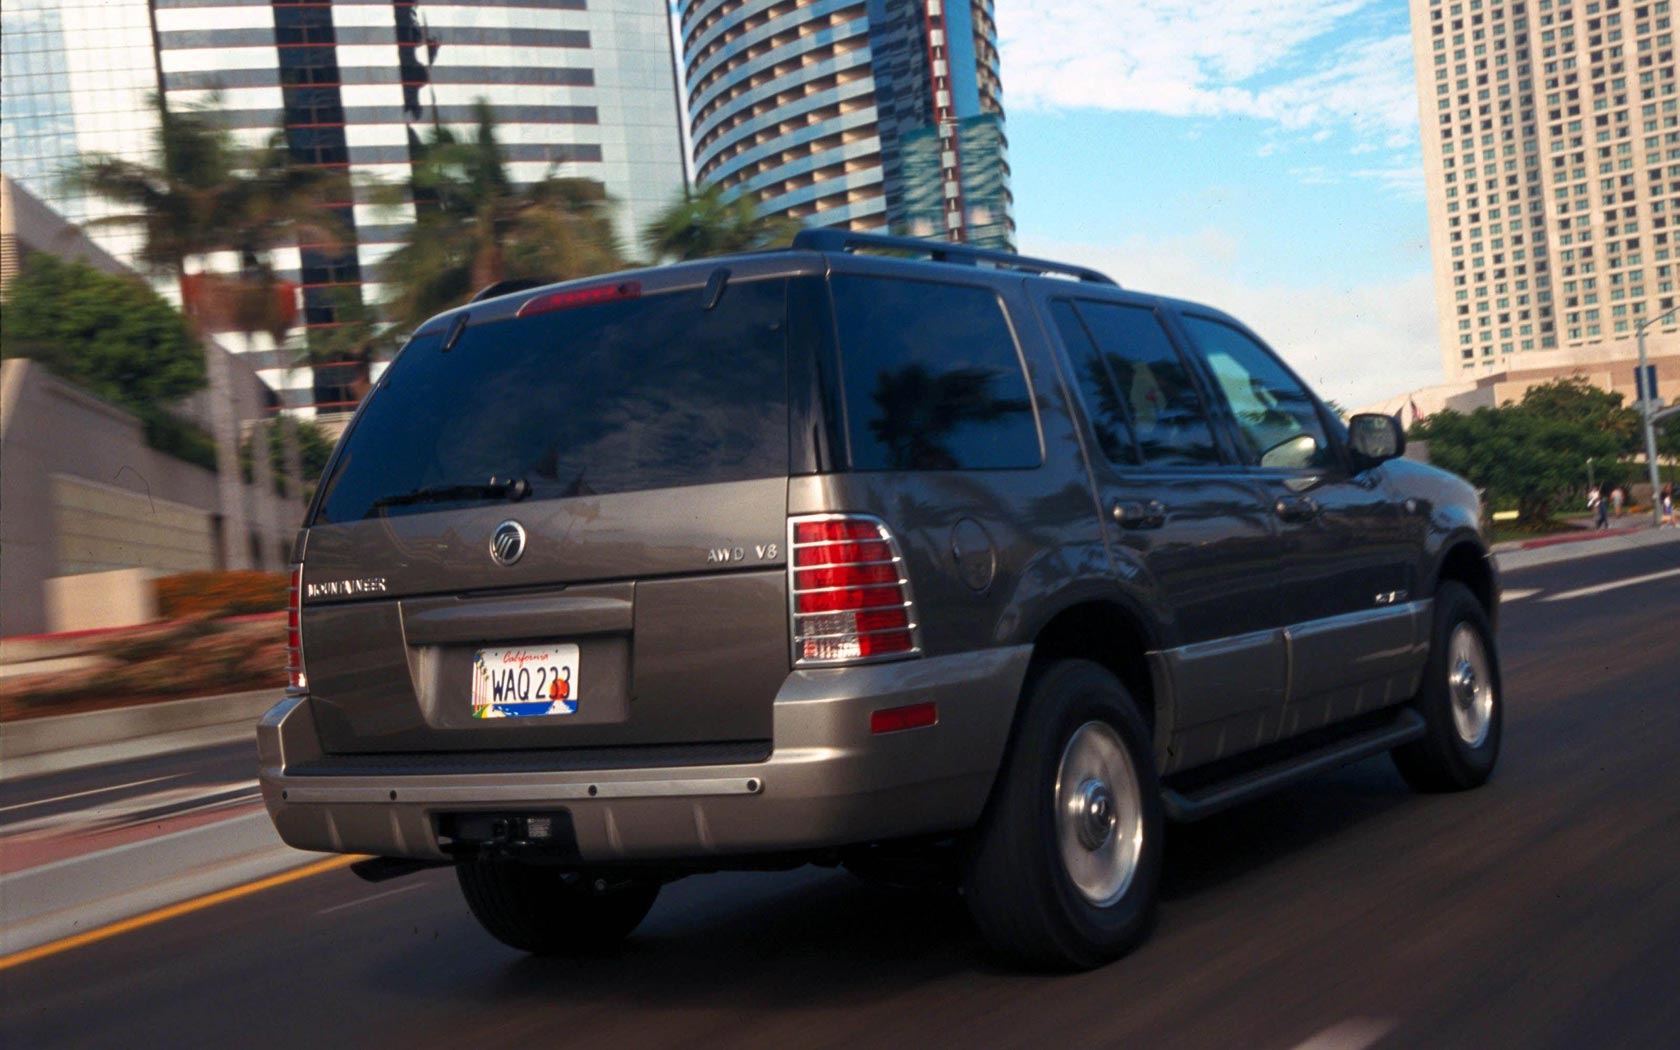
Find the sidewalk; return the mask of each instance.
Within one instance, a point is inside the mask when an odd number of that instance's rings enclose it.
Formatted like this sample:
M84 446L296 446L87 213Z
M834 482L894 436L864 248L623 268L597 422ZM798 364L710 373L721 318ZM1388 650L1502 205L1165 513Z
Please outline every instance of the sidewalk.
M1636 524L1623 519L1626 524L1617 525L1614 518L1610 529L1584 531L1496 544L1492 547L1499 569L1505 571L1680 541L1680 528L1659 528L1652 526L1647 515Z
M230 888L321 860L329 855L295 850L281 842L263 811L29 868L0 877L0 957L203 895Z

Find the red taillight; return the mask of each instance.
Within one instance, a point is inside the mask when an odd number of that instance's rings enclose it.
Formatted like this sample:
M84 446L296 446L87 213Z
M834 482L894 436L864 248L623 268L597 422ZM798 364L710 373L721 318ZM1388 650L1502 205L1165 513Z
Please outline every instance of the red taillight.
M524 303L517 312L517 316L523 317L575 307L635 298L641 294L641 284L636 281L627 281L614 284L567 290L536 296Z
M793 657L796 664L826 664L915 655L919 650L913 603L902 557L888 528L878 520L862 516L826 515L790 521L789 573L793 623Z
M301 619L302 565L293 565L288 594L286 646L288 685L293 688L302 689L307 687L307 679L304 669L301 641Z

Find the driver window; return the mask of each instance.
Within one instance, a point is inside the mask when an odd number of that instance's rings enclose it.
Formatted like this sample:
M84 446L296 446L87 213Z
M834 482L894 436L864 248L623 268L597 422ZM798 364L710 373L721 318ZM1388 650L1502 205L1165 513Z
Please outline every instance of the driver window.
M1185 314L1183 324L1202 353L1236 419L1247 462L1264 467L1301 469L1327 467L1332 461L1329 442L1312 398L1295 378L1291 377L1269 352L1240 331L1224 323Z

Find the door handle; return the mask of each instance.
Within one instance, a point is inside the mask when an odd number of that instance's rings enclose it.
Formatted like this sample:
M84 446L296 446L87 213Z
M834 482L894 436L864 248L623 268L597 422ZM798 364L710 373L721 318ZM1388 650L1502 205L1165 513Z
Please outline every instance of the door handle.
M1279 519L1289 522L1304 522L1316 517L1320 509L1316 501L1309 497L1297 497L1287 496L1278 498L1274 505L1274 511Z
M1115 501L1110 509L1113 519L1124 528L1135 529L1160 528L1166 521L1167 507L1157 499L1147 501Z

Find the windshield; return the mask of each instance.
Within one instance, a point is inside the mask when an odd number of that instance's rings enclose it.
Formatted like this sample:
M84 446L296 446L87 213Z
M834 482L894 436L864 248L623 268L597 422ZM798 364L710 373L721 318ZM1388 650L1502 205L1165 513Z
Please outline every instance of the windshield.
M704 310L702 289L592 305L469 327L447 353L442 333L418 337L403 351L366 404L329 481L314 524L427 512L509 498L506 478L525 481L532 500L744 480L785 474L788 469L786 326L786 280L731 283L714 309Z

